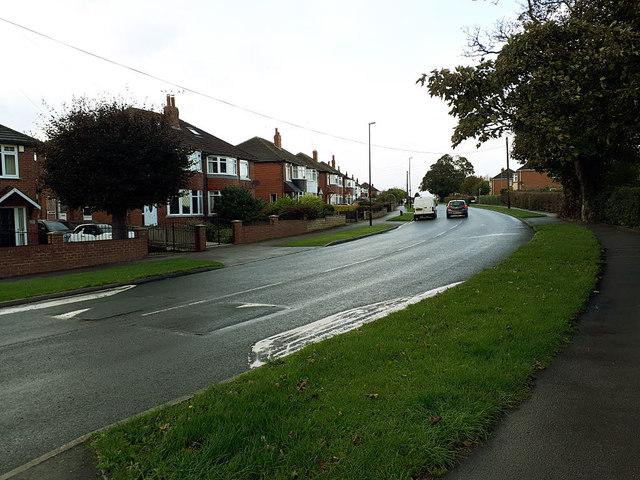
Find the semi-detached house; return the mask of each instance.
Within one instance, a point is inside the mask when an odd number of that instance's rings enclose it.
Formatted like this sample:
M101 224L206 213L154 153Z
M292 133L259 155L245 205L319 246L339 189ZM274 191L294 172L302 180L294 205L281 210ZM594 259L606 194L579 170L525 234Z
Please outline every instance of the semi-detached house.
M36 140L33 138L0 124L0 247L6 247L32 245L38 245L38 228L37 221L40 209L37 199L38 158L35 152Z
M255 157L254 164L256 180L254 184L254 196L272 203L285 196L298 198L306 194L318 195L318 171L308 166L299 158L282 148L281 135L276 128L273 143L257 136L237 145L238 148L251 154Z

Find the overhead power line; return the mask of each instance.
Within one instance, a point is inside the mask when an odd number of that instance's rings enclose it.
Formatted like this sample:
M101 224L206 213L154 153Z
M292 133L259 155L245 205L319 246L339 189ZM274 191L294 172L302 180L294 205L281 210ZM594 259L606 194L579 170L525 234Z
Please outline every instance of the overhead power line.
M328 137L344 141L362 145L368 145L368 142L353 139L304 126L247 108L176 83L141 70L78 47L35 30L4 18L0 17L0 21L4 22L69 48L100 60L141 75L170 85L181 90L215 101L246 112L255 115L280 123ZM449 152L442 152L424 151L393 147L377 144L372 144L373 147L402 152L418 154L426 154L441 155ZM503 147L499 146L483 150L479 150L468 152L456 152L456 154L469 154L500 149Z

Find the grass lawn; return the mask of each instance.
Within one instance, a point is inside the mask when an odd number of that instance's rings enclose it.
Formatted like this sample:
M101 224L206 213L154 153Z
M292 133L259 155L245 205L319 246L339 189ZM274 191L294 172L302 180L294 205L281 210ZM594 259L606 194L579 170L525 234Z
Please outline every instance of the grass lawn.
M584 227L573 225L540 225L533 240L498 265L437 296L352 331L309 346L285 358L271 362L228 383L216 385L187 402L150 413L92 437L92 446L98 452L99 464L114 479L290 479L299 478L358 479L409 479L442 474L453 466L457 455L484 440L502 412L520 403L527 396L535 370L544 367L567 341L574 319L594 289L600 262L600 248L594 236Z
M492 210L507 214L519 218L527 218L544 217L547 215L538 213L520 209L512 208L510 209L506 207L489 205L482 205L472 204L471 206L475 208L480 208Z
M389 219L386 221L412 221L413 219L413 214L412 212L408 212L398 216Z
M4 301L32 297L36 296L116 283L124 283L159 275L175 274L201 268L223 266L217 262L179 258L171 259L107 268L89 272L62 274L54 277L26 280L19 280L9 283L0 283L0 301Z
M370 226L360 227L322 235L309 237L294 241L282 243L277 245L279 247L296 247L319 246L324 246L333 242L361 237L364 236L393 228L395 227L384 225L374 225Z

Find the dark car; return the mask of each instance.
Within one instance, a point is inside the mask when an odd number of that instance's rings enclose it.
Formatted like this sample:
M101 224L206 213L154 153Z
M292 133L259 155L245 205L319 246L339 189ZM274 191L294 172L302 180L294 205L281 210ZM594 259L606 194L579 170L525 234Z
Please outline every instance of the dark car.
M446 215L448 219L449 218L456 216L468 217L468 208L466 202L463 200L452 200L448 202Z
M66 225L59 221L51 220L38 220L38 240L39 244L47 244L48 242L47 234L53 232L59 232L66 233L72 230Z

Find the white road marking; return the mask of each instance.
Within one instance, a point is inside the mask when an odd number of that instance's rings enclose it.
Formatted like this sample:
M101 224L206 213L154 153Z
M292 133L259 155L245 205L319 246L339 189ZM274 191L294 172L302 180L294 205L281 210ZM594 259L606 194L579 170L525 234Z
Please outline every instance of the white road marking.
M78 295L55 300L42 302L14 307L8 307L0 310L0 316L42 309L86 301L112 296L135 287L135 285L126 285L124 286L88 294Z
M141 315L144 317L157 314L188 307L201 304L213 302L226 298L244 294L280 285L285 282L280 282L271 284L258 287L242 291L236 292L221 296L216 297L174 306L161 309L143 314Z
M452 284L437 288L412 297L402 297L356 308L335 314L317 321L270 337L259 341L253 345L249 360L250 368L255 368L265 364L268 360L285 356L298 350L309 344L352 330L364 324L383 317L391 313L405 308L410 305L430 297L455 286L463 282L457 282Z
M338 267L326 270L320 273L322 273L322 274L331 272L350 267L370 261L381 257L385 255L379 255L377 256L371 257L360 261L349 264L342 265Z
M268 304L250 303L246 303L248 304L243 304L236 307L236 309L251 308L259 308L263 307L278 308L278 305Z
M67 320L72 318L80 314L89 310L91 309L89 308L85 308L87 309L83 309L70 312L63 314L53 316L53 318L55 318L61 320Z

